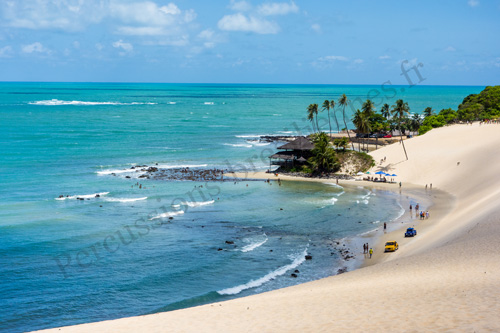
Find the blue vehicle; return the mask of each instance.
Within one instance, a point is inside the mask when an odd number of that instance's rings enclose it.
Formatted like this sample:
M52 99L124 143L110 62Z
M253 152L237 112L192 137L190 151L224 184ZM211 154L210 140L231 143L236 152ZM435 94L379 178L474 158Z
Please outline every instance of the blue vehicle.
M417 231L414 228L410 227L409 229L408 227L405 233L405 237L413 237L417 235Z

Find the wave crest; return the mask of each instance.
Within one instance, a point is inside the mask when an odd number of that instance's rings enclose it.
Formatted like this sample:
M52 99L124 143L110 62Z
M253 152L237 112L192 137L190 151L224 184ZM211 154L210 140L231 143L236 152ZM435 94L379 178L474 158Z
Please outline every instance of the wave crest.
M223 295L234 295L238 294L242 291L248 289L258 287L269 281L273 280L277 277L283 275L288 271L297 267L303 263L307 254L307 246L303 252L296 256L290 264L281 267L275 270L256 280L252 280L245 284L217 291L218 294Z
M128 103L120 102L100 102L78 101L67 101L55 99L50 100L46 100L31 102L27 103L31 105L54 106L69 105L84 106L107 105L155 105L159 103L145 102L132 102Z

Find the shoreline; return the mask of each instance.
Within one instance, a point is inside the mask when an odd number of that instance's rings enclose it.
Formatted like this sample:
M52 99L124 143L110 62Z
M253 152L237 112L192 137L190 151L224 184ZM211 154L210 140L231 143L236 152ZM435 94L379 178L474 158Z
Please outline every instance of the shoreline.
M52 332L122 331L205 331L214 332L223 330L260 332L265 331L381 331L410 329L417 331L500 331L499 311L500 286L500 253L497 249L500 238L500 174L496 168L500 163L500 133L498 125L456 125L435 129L425 135L404 141L410 158L406 161L400 144L396 143L371 153L376 162L387 156L387 162L374 166L373 171L381 170L398 174L397 180L403 182L402 193L415 189L425 194L425 185L433 183L433 192L427 192L432 200L431 217L419 223L417 236L403 241L397 252L373 257L369 264L349 272L286 288L241 298L191 308L145 316L133 317L47 330ZM377 248L384 241L384 237L403 237L402 231L390 230L374 243ZM376 183L377 187L385 188L394 185ZM349 181L361 186L362 182Z
M346 238L346 245L352 253L356 254L355 263L345 264L350 267L347 271L351 271L397 258L399 250L393 253L384 253L385 243L390 240L395 240L401 245L405 245L420 235L425 234L433 225L437 224L450 213L456 200L454 196L444 191L438 189L430 190L414 184L406 183L399 187L397 183L384 183L339 179L338 186L363 187L375 192L379 190L401 195L398 201L404 211L402 215L392 220L387 222L387 231L383 230L383 220L373 230ZM259 171L251 173L232 173L227 176L240 181L259 180L266 180L277 181L278 177L282 181L305 182L316 182L328 184L337 184L336 179L313 178L284 175L276 176L272 173ZM430 210L430 218L426 220L420 220L416 215L414 209L410 215L408 207L411 202L413 206L417 203L426 203L425 210ZM404 230L410 226L416 228L418 233L415 238L404 238ZM362 246L366 241L374 251L372 258L363 253ZM424 207L420 204L420 209Z

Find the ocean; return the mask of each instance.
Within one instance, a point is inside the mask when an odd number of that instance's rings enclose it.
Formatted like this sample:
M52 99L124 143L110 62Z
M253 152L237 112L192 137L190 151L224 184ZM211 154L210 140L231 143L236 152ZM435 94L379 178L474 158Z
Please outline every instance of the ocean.
M415 86L184 84L66 83L0 83L0 283L0 331L25 331L167 311L264 292L337 274L339 268L356 269L360 260L346 261L340 253L348 240L395 220L404 212L397 193L314 183L249 181L158 180L139 178L141 165L170 169L255 171L269 169L268 156L275 152L278 143L260 142L260 135L302 135L311 133L310 123L305 120L307 105L337 98L344 93L354 101L354 109L370 95L377 106L401 98L408 102L413 113L421 113L428 105L435 109L454 108L469 94L480 92L484 87ZM323 112L323 131L329 129ZM307 253L313 260L304 260Z

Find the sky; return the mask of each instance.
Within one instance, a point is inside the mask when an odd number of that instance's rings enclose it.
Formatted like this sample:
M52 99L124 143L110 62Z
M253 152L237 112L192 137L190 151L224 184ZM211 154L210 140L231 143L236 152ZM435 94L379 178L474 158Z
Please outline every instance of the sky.
M412 84L439 85L494 85L500 83L500 0L421 0L417 1L385 0L296 0L292 1L228 0L129 0L0 0L0 81L101 82L238 83L319 84L382 84L390 80L392 84Z

